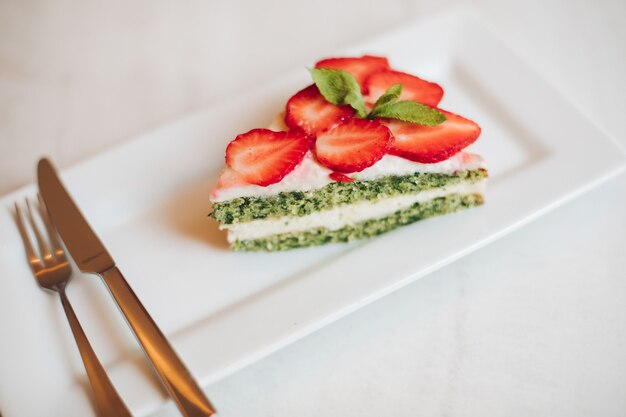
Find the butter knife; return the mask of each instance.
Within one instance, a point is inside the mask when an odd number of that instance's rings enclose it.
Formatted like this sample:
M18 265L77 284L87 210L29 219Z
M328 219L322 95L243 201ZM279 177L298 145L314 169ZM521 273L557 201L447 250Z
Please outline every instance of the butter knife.
M190 373L153 320L116 266L115 262L79 210L60 180L55 169L49 160L44 158L39 161L37 169L39 190L50 216L67 248L80 270L84 273L98 274L103 280L137 338L153 367L184 417L207 417L215 414L215 410Z

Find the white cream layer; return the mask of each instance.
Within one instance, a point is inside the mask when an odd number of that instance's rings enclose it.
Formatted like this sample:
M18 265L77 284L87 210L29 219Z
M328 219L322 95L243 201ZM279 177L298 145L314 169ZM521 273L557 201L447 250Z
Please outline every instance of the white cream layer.
M258 220L230 225L221 225L220 229L228 229L228 241L257 239L280 233L296 232L319 227L324 227L331 230L337 230L345 226L355 224L366 220L386 217L395 212L409 207L416 203L424 202L451 194L457 193L462 195L477 194L483 194L486 181L482 180L475 183L463 183L413 194L397 196L374 202L362 202L346 205L300 217L292 216L286 216L275 218Z

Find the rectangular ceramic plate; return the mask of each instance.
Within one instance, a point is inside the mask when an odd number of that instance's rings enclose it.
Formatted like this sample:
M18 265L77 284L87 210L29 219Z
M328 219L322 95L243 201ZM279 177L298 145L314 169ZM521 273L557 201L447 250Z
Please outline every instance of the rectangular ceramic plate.
M250 363L500 237L619 172L626 161L619 149L474 19L459 12L416 23L339 54L386 54L395 67L440 83L447 91L441 107L477 120L484 132L473 149L484 156L491 175L484 207L414 224L368 241L270 254L230 252L215 223L207 218L209 189L222 165L225 145L238 133L267 125L291 94L309 83L307 71L299 70L258 91L229 104L209 109L142 137L63 172L63 179L142 300L198 379L205 386ZM92 415L83 368L57 298L38 290L26 265L22 247L9 210L14 200L36 193L33 185L1 199L0 295L0 406L5 417ZM138 417L160 408L165 399L98 278L76 275L69 292L80 317L115 384ZM437 42L427 41L436 34Z

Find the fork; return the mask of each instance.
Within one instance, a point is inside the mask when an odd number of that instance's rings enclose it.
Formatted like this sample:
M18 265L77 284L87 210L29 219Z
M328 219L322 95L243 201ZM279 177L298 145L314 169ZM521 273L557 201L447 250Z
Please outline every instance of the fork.
M43 236L35 219L30 200L26 198L26 217L31 228L39 249L39 255L35 252L27 231L19 205L15 203L15 218L24 246L29 265L40 287L44 289L58 293L75 339L93 391L98 414L103 417L133 417L112 384L89 342L66 295L65 289L72 275L72 269L65 254L56 231L49 217L43 201L38 194L37 210L47 233L47 241Z

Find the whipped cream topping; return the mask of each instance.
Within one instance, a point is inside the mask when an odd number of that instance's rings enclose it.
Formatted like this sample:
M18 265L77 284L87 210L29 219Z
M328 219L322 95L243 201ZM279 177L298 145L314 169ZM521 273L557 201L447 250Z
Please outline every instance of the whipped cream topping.
M241 180L231 180L237 174L227 168L221 175L217 185L210 193L210 201L215 202L223 202L239 197L266 197L289 191L308 191L322 187L334 181L328 176L333 172L316 161L315 157L310 150L299 165L279 182L268 186L262 186L246 183ZM457 171L477 169L483 167L483 160L481 156L461 151L446 160L436 163L423 164L400 157L387 154L373 165L359 172L344 174L356 180L366 181L392 175L401 176L417 173L442 173L450 175ZM269 126L271 130L279 131L287 129L283 120L283 115L279 114ZM229 177L229 181L222 181L224 177Z
M239 197L267 197L281 192L298 191L307 191L323 187L334 181L328 176L333 172L317 162L310 150L299 165L279 182L268 186L262 186L237 182L218 186L210 192L211 201L216 202L227 201ZM444 173L450 175L457 171L479 169L483 164L483 159L479 155L463 152L459 152L447 160L436 163L428 164L417 163L394 155L386 155L374 165L359 172L345 174L351 179L366 181L392 175L402 176L417 173Z

